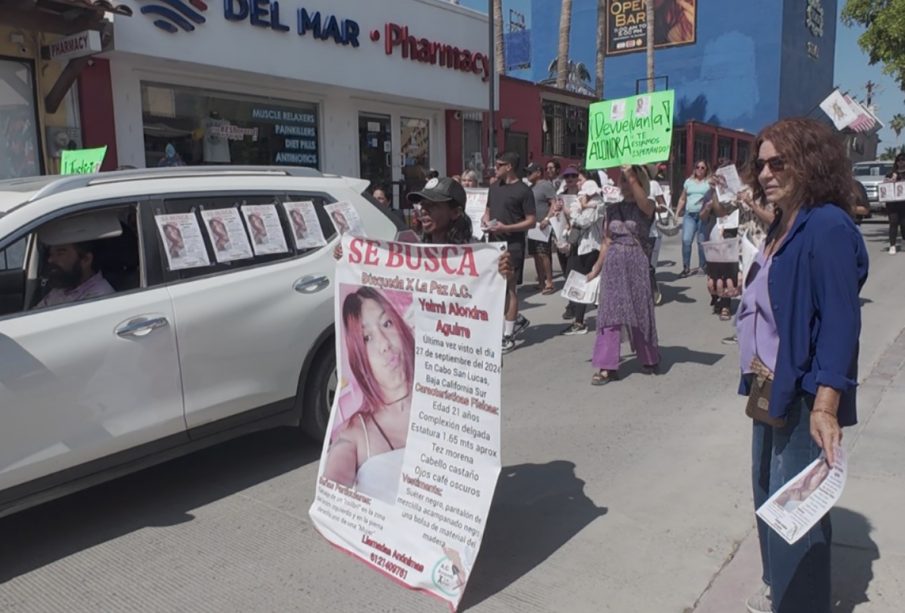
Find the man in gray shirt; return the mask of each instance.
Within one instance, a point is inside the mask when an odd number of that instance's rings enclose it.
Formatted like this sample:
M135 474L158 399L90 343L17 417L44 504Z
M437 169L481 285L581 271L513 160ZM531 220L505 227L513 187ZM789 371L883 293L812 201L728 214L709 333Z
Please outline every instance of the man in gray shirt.
M551 205L556 196L556 190L552 182L544 178L544 168L533 163L526 167L526 178L531 185L535 201L536 217L540 229L545 230L549 226L550 210ZM533 257L537 275L537 289L546 295L554 293L552 259L551 240L543 241L534 240L529 238L527 242L528 254Z

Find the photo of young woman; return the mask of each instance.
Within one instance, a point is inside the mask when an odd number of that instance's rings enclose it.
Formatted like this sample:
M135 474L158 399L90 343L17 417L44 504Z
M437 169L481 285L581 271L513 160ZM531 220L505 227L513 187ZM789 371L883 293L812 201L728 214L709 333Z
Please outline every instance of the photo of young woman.
M228 251L231 247L231 243L228 230L221 218L212 218L209 223L209 226L215 249L219 252Z
M338 233L342 236L350 230L350 225L347 220L344 214L339 210L334 210L331 214L331 216Z
M307 237L308 232L307 225L301 212L297 209L291 209L289 215L292 223L294 235L297 240L302 240Z
M167 242L167 247L169 254L169 258L176 259L183 257L185 246L181 231L176 224L170 223L166 223L163 227Z
M400 480L403 458L409 428L414 371L415 342L412 328L401 313L412 300L410 293L388 290L384 292L368 287L346 287L342 306L342 352L346 353L341 363L341 385L350 387L340 391L341 398L347 393L361 397L354 412L334 430L332 443L327 454L323 477L393 505ZM338 407L337 418L342 414L342 408Z
M248 217L248 221L251 228L253 239L256 245L261 245L265 244L269 241L266 227L261 216L256 213L251 213Z

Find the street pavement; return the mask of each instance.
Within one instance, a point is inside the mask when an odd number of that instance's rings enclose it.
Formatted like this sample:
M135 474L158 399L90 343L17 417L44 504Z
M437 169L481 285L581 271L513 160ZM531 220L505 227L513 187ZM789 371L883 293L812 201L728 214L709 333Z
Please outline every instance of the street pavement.
M524 291L524 313L533 323L504 363L502 471L482 548L460 610L476 612L744 612L744 599L757 587L760 574L750 496L750 425L737 394L737 347L720 343L733 327L710 314L703 276L679 280L679 237L667 239L661 255L664 304L656 310L663 360L663 375L645 376L633 355L626 358L621 379L602 388L590 387L592 335L563 338L562 298ZM444 604L402 588L325 543L306 515L313 498L319 448L289 428L249 436L0 520L0 612L125 612L444 611ZM899 410L905 395L905 274L905 254L889 257L884 246L885 225L864 225L872 260L871 277L863 293L861 424L844 435L851 454L849 486L835 511L834 590L841 611L900 613L905 595L905 532L899 523L905 503L905 415Z

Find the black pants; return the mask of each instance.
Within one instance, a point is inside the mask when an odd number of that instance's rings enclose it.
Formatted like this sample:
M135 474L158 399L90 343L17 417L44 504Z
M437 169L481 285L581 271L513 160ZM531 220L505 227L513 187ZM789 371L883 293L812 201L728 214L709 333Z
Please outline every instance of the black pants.
M896 246L897 234L898 229L901 233L903 240L905 240L905 201L898 201L896 202L886 202L886 209L888 217L889 231L889 237L890 247Z
M574 245L568 259L568 266L570 271L573 270L582 274L587 274L591 271L599 256L599 251L595 250L589 253L582 255L577 255L577 246ZM589 305L581 303L570 302L572 313L576 323L583 323L586 311Z
M553 249L555 250L562 273L564 281L568 276L570 259L571 259L570 255L564 254L556 248L554 243ZM572 249L575 250L574 246Z

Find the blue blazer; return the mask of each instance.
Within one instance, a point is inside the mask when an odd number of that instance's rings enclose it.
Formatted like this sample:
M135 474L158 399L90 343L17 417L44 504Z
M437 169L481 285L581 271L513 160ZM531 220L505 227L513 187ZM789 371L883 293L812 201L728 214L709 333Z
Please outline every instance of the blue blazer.
M783 418L794 399L803 392L815 396L818 386L830 387L842 392L838 415L840 425L849 426L857 422L855 393L858 379L858 360L861 319L859 294L868 274L868 255L861 233L847 214L837 206L826 204L812 208L800 210L785 242L774 255L769 274L768 287L779 338L778 353L770 402L770 415ZM746 395L750 392L750 376L742 376L739 393Z

